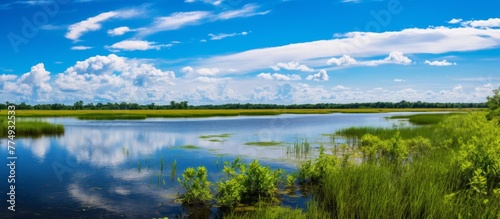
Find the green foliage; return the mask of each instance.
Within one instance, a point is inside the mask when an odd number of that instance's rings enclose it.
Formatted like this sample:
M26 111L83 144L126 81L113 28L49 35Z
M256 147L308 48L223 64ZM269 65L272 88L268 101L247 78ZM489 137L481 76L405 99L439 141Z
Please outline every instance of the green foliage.
M298 175L299 181L303 184L309 183L314 185L318 185L322 183L325 179L326 174L337 170L339 163L338 159L334 156L329 155L325 153L325 148L321 144L320 149L319 157L314 160L310 160L303 162L299 168Z
M186 191L181 197L183 202L189 204L206 204L207 202L212 200L212 195L210 189L210 183L207 178L207 169L204 167L199 167L195 170L194 168L188 168L183 172L182 177L182 181L179 177L178 180L181 185Z
M489 196L494 195L494 190L500 188L500 128L495 122L486 120L484 113L475 113L462 117L456 118L452 121L447 120L445 124L450 123L454 124L458 122L464 124L460 127L455 128L454 134L459 136L449 142L456 142L459 148L454 155L454 162L460 169L462 179L468 182L468 186L475 192Z
M228 177L216 183L217 187L217 193L216 200L218 204L224 207L233 207L238 204L251 204L256 202L260 199L266 199L274 197L274 193L277 191L277 187L283 173L280 169L272 171L269 167L260 165L258 160L254 160L248 165L241 163L241 159L238 158L232 162L225 162L223 171Z

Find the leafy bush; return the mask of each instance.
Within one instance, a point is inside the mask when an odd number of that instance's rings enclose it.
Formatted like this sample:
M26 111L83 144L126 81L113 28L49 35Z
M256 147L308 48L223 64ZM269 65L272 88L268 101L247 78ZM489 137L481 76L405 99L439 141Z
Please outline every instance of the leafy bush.
M240 203L247 204L253 203L259 200L259 199L272 198L278 187L283 171L279 169L272 171L269 167L260 165L258 160L254 160L248 165L242 163L239 157L236 160L230 163L225 161L223 172L227 174L227 179L223 179L217 183L217 193L216 200L218 204L224 207L232 207Z
M178 178L178 180L181 185L186 191L181 197L184 203L191 204L206 204L207 202L212 200L212 195L210 189L210 183L207 178L207 169L202 166L197 168L197 171L193 168L188 168L183 172L182 177L183 179Z
M460 169L461 174L470 189L478 193L490 196L495 194L496 189L500 189L500 127L493 121L488 121L483 113L474 113L457 119L454 121L446 121L452 123L461 122L468 125L457 128L463 133L468 133L468 134L458 138L459 151L454 154L454 162Z
M303 162L299 168L299 174L298 178L301 183L309 183L315 185L321 184L327 172L331 172L336 170L340 163L336 157L329 155L325 153L325 148L321 144L320 149L319 157L314 160L310 160Z

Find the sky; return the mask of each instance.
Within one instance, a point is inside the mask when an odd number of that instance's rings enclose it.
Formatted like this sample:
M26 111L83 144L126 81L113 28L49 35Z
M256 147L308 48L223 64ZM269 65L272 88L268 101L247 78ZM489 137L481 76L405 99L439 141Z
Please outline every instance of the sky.
M167 104L171 101L188 101L190 105L235 103L274 103L281 104L419 101L432 102L484 102L500 84L500 1L482 0L473 1L387 0L274 0L258 1L232 0L156 0L147 2L134 0L5 0L0 3L1 22L0 35L0 101L25 102L30 104L57 103L71 104L81 100L87 103L125 102Z

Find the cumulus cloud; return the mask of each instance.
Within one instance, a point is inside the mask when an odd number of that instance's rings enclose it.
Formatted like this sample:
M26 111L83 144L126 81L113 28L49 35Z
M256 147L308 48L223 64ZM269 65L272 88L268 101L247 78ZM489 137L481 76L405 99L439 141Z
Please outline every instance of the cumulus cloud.
M0 76L0 81L9 81L17 79L17 75L13 75L3 74L1 75Z
M487 20L479 20L465 21L461 23L464 26L478 28L493 28L500 27L500 18L491 18Z
M20 99L24 101L48 101L49 94L53 89L49 82L50 78L50 72L46 70L43 63L40 63L32 67L30 71L22 75L16 80L17 76L7 75L0 75L0 87L2 87L3 92L7 92L15 95Z
M210 38L210 40L221 40L228 37L241 36L241 35L244 36L248 34L249 32L244 31L240 33L226 33L212 34L208 34L208 35Z
M458 92L459 92L463 90L463 86L462 85L458 85L454 87L453 90L453 91Z
M82 61L77 62L74 66L68 68L65 72L58 74L55 83L62 92L66 92L66 98L78 97L81 99L112 100L133 101L140 102L145 98L153 99L162 97L167 90L162 91L157 88L161 87L165 88L171 85L171 81L175 78L174 72L161 70L151 65L112 54L107 56L95 56Z
M106 46L107 49L115 51L116 49L117 51L124 50L126 51L143 50L141 51L154 49L156 50L160 50L161 48L170 47L173 45L171 44L158 44L155 42L146 41L142 40L125 40L114 44L110 46Z
M354 65L361 66L376 66L384 64L399 64L406 65L411 64L412 61L406 56L402 54L404 53L398 52L391 52L388 57L385 58L380 60L361 61L357 61L357 60L347 55L343 55L342 57L338 58L332 58L326 61L327 65L348 66Z
M261 73L256 76L259 78L261 78L269 80L286 81L290 81L301 80L301 77L298 75L294 74L290 75L286 75L277 73L272 74L270 73Z
M123 35L128 32L136 31L138 30L132 29L128 28L130 27L124 26L120 26L122 27L113 28L115 29L110 29L107 31L108 35L113 36L119 36Z
M349 65L353 65L357 63L357 60L347 55L343 55L342 57L338 58L332 58L328 60L327 60L326 64L330 65L334 65L333 64L338 66Z
M459 19L454 18L449 21L447 22L450 24L456 24L462 22L463 20L459 18Z
M275 65L271 66L271 68L275 71L279 71L281 67L282 68L288 70L297 70L305 72L310 72L314 71L314 70L305 65L301 64L297 62L288 62L286 63L280 62Z
M448 66L457 65L456 63L452 63L447 61L448 60L436 61L432 61L426 60L424 63L431 66Z
M74 41L78 41L81 36L87 32L100 30L102 27L102 23L106 21L114 18L119 19L123 19L135 17L139 16L141 14L140 11L133 9L129 10L125 10L113 11L105 12L93 17L87 18L87 19L71 25L68 27L68 31L65 35L65 37Z
M326 71L324 70L319 70L321 71L316 74L310 75L306 78L307 80L324 81L328 81L329 79L329 77Z
M186 73L190 73L194 72L194 69L190 66L186 66L182 68L181 71L181 72Z
M86 46L74 46L70 48L72 49L70 50L88 50L93 48L94 47Z

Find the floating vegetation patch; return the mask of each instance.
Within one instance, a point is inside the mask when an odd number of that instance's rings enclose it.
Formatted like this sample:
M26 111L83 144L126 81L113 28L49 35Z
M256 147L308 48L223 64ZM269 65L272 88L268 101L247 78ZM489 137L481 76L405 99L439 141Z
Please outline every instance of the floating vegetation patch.
M276 146L284 144L282 143L284 142L270 141L262 141L258 142L249 142L245 143L245 145L254 146Z
M228 138L232 136L234 134L228 133L223 133L225 134L213 135L203 135L198 137L204 139L217 138Z
M210 139L207 141L214 142L220 142L218 143L223 142L226 140L216 139Z
M183 145L185 146L181 146L178 148L189 149L201 149L201 147L193 145Z

